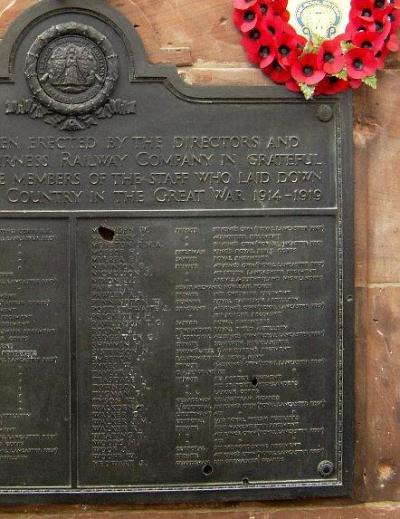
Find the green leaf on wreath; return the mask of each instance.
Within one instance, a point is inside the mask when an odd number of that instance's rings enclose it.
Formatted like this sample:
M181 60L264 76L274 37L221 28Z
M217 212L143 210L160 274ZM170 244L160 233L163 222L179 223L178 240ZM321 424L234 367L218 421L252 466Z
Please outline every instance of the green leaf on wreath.
M340 79L347 80L348 78L347 72L346 68L343 68L341 71L335 74L334 73L334 77L336 77Z
M317 53L320 47L325 40L325 38L324 38L317 33L312 33L312 41L314 45L313 50L312 52Z
M304 83L299 83L299 85L300 89L304 96L306 100L308 100L312 99L316 87L314 86L316 85L308 85Z
M341 44L341 48L343 53L347 53L350 50L356 47L355 46L353 43L345 41L342 41Z
M317 53L318 51L318 49L315 49L315 48L312 41L308 41L304 47L303 50L302 55L313 53Z
M377 79L376 75L371 75L373 76L368 76L362 79L362 82L368 86L374 89L378 88L377 87Z

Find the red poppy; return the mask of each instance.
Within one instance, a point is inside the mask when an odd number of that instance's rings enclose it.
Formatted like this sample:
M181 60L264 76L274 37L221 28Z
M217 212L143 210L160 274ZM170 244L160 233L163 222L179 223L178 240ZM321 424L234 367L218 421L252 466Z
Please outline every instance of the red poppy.
M346 27L345 32L345 40L347 41L351 41L353 40L355 35L361 32L373 31L375 27L372 23L361 22L360 20L354 20L350 19L350 20Z
M289 24L287 24L284 32L293 36L299 37L303 38L303 37L298 35L294 28Z
M290 71L282 67L277 60L273 60L275 61L268 67L262 70L264 73L269 76L272 80L278 84L285 84L291 77Z
M285 85L287 89L293 92L300 92L301 90L299 84L292 78L290 78L285 84Z
M331 95L348 90L350 86L348 81L338 78L334 76L326 76L321 82L317 84L314 95L319 95L324 94Z
M246 51L249 57L258 55L259 46L259 42L262 35L262 31L259 25L256 25L252 30L248 32L243 34L242 40L242 44ZM252 62L257 62L257 60L252 60Z
M353 40L354 36L358 33L363 32L372 32L376 31L376 28L374 20L372 20L369 22L360 20L360 19L352 17L352 15L350 15L350 24L352 24L352 32L348 33L346 29L346 39L349 40Z
M367 49L355 48L349 50L345 56L345 60L348 76L354 79L362 79L368 76L374 75L377 67L377 61L372 51Z
M318 68L322 70L328 74L335 74L342 70L345 62L343 52L341 47L341 43L344 37L340 36L332 40L327 40L322 43L318 52L317 59Z
M233 19L236 26L242 33L248 32L257 26L257 22L261 19L262 15L260 7L256 5L246 10L235 10Z
M254 6L258 1L259 0L234 0L234 8L236 9L245 10L250 8Z
M260 4L259 3L259 8L263 16L264 15L268 12L269 9L268 0L262 0Z
M352 0L351 17L352 20L358 20L362 22L366 22L368 23L374 21L373 13L374 7L373 0Z
M374 4L373 4L375 9L387 9L389 6L390 8L390 1L388 0L374 0Z
M287 11L288 0L274 0L270 2L272 13L276 15L283 15L288 12Z
M362 84L362 80L358 79L348 78L348 80L349 84L352 89L358 89Z
M371 26L371 30L376 32L380 34L385 38L388 36L391 30L391 22L389 16L386 12L377 10L374 18L374 22Z
M388 1L390 5L393 9L400 9L400 0L388 0Z
M272 8L274 12L282 12L287 8L289 1L287 0L272 0L271 3Z
M277 53L276 43L273 37L269 34L265 34L260 40L260 45L258 51L258 56L260 60L259 65L260 68L263 69L269 66L273 62L276 57Z
M393 9L388 15L388 20L390 21L391 25L391 29L390 29L392 33L397 31L399 29L400 25L400 13Z
M397 52L399 49L400 48L399 41L398 37L396 33L394 33L390 35L386 42L386 48L391 52Z
M275 57L277 52L275 39L269 34L265 33L256 39L250 37L249 34L244 35L242 41L247 53L249 61L260 66L260 68L264 68L271 64Z
M277 37L285 31L286 25L284 21L280 16L272 14L271 15L269 11L262 21L262 27L273 36Z
M389 50L387 47L384 47L374 55L377 60L377 69L381 70L382 69L384 68L384 62L390 51Z
M356 47L365 48L371 50L375 53L379 51L382 47L384 43L384 39L382 35L376 32L366 31L355 34L353 38L353 43Z
M383 15L389 15L393 10L392 6L390 5L385 5L387 6L383 8L381 7L375 7L375 5L374 4L373 15L374 19L375 19Z
M291 70L292 75L295 80L300 83L304 83L308 85L314 85L319 82L325 77L326 73L318 68L317 55L312 53L306 53L301 56L298 60L293 63Z
M234 14L233 19L235 25L241 32L245 33L254 28L257 23L257 18L254 9L250 9L248 10L235 10Z
M289 67L292 63L295 58L301 53L307 41L306 39L300 36L287 33L282 33L277 39L277 57L279 64L285 67Z

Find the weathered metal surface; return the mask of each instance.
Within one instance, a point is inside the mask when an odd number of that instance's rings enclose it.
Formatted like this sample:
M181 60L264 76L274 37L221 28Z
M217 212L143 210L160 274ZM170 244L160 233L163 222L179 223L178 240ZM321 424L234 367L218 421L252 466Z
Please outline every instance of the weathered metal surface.
M148 65L135 30L102 2L66 2L44 1L25 13L2 41L0 52L0 187L1 288L0 393L0 498L3 502L62 501L154 501L232 500L344 495L350 493L352 469L352 355L353 317L351 111L350 97L328 98L309 103L279 88L193 88L180 81L174 68Z

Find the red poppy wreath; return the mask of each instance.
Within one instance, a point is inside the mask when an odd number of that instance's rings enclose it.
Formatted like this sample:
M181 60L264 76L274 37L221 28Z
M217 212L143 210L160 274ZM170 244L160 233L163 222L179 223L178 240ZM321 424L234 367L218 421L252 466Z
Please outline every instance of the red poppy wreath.
M297 9L294 18L288 10L288 0L234 0L234 22L243 35L242 42L250 62L256 65L277 84L284 84L290 90L303 93L306 99L311 99L314 95L327 94L335 94L342 91L359 88L363 84L376 88L376 70L384 68L384 60L389 53L400 49L397 34L400 23L400 0L350 0L349 5L349 12L343 32L333 38L328 36L336 33L332 24L325 33L312 32L312 27L321 27L321 23L301 26L303 34L299 34L294 27L301 16L301 10ZM335 6L333 0L307 0L302 2L308 10L311 4L319 4L320 8L316 11L317 21L322 8L330 7L335 15Z

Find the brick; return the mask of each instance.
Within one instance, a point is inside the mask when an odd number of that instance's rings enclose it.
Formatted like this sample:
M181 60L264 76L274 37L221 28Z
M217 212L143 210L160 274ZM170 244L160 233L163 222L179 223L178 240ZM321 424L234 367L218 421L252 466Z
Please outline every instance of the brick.
M240 43L240 34L233 25L232 20L233 9L231 0L215 0L211 2L194 0L167 0L150 2L146 0L110 0L110 4L126 16L137 29L143 40L151 61L186 65L198 61L210 61L248 63ZM34 4L36 0L0 0L0 37L3 37L9 24L24 10Z
M358 105L355 131L356 155L357 161L356 170L357 174L358 194L364 202L364 207L357 206L359 226L368 225L367 246L364 235L362 247L359 242L357 261L362 262L365 268L365 261L368 260L368 283L396 283L400 281L400 179L398 163L400 151L399 127L400 123L398 86L400 79L400 70L385 70L379 74L379 86L377 90L366 89L356 97ZM367 250L361 250L366 246Z
M367 333L366 367L365 376L366 396L365 415L366 419L364 432L359 432L364 436L363 440L365 444L364 478L367 500L382 500L387 499L400 500L400 466L399 462L400 428L400 381L399 377L400 357L400 350L398 346L400 341L400 287L395 287L368 288L368 303L364 319Z
M369 208L368 201L368 183L366 180L366 173L368 170L368 154L366 151L369 141L374 135L374 128L369 125L364 113L368 94L367 89L361 88L354 93L353 101L354 109L354 166L355 188L355 226L354 230L355 240L355 283L356 287L363 286L368 282L368 212Z
M151 510L142 508L120 507L115 509L90 507L55 507L48 511L42 507L37 507L30 512L23 513L22 509L14 511L13 515L6 511L0 514L0 519L10 519L14 517L24 517L24 519L35 519L39 517L43 519L162 519L400 519L400 504L390 503L358 504L351 504L334 502L311 504L291 504L285 503L281 505L274 503L264 505L260 504L240 505L236 507L228 506L223 509L219 507L199 507L195 508L181 507L177 509Z
M213 65L212 64L202 67L187 67L179 69L179 73L183 80L190 84L203 85L220 85L245 86L265 86L273 84L260 70L254 67L228 67Z

